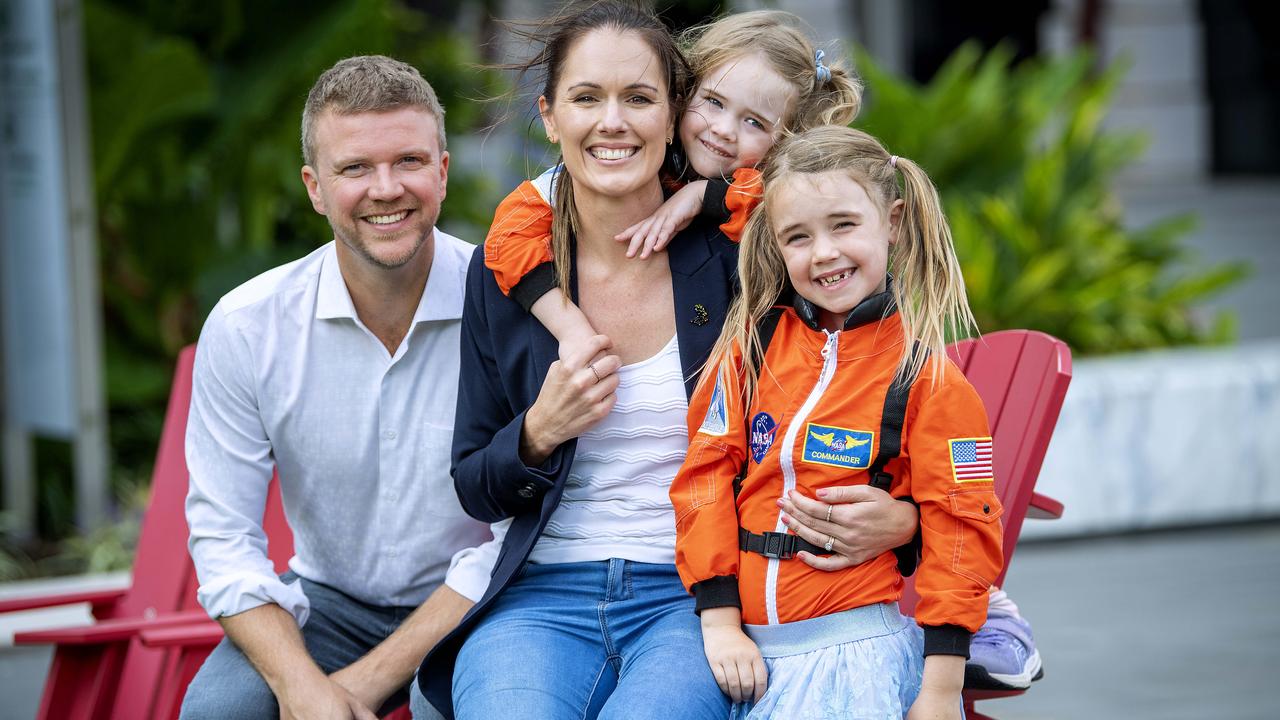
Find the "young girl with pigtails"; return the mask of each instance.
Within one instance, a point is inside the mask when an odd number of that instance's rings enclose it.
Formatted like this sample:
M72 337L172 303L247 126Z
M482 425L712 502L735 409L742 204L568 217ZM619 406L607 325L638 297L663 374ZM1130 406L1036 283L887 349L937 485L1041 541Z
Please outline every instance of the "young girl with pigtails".
M986 619L989 586L1002 568L1000 505L993 487L991 438L982 400L945 353L945 343L975 327L951 237L937 194L925 171L909 159L892 156L875 138L853 128L828 126L810 129L780 141L764 165L762 201L745 228L738 269L742 288L689 407L691 446L670 491L677 522L676 566L700 613L706 655L721 688L738 702L737 716L755 718L959 718L968 642ZM897 609L904 584L893 552L844 570L822 572L791 556L798 551L831 552L788 534L782 497L850 483L870 483L918 504L922 537L914 624Z
M736 241L759 194L757 165L781 135L823 124L848 124L857 114L861 101L861 84L853 74L812 45L796 15L780 11L754 11L730 15L685 32L681 40L696 83L673 136L668 137L668 160L663 173L669 198L653 216L624 230L614 239L629 243L628 255L646 259L701 213L716 220L726 235ZM570 355L597 334L579 308L559 288L568 287L568 278L556 276L550 242L554 213L549 200L558 165L534 180L522 183L499 206L484 245L485 264L495 275L501 290L531 312L559 341L561 359ZM572 149L591 155L594 162L616 165L627 163L637 149L606 142L611 128L601 128L588 147ZM570 101L585 108L602 101L588 88L579 88Z

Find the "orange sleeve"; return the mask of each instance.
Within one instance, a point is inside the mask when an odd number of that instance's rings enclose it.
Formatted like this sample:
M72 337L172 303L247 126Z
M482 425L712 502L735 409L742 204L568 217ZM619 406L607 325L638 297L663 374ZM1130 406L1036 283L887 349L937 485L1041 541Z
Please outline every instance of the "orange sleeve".
M503 293L509 296L518 283L537 267L553 260L550 242L552 222L552 209L533 184L526 180L504 199L497 208L493 222L483 245L485 266L493 272Z
M912 495L920 507L922 554L915 585L920 597L915 613L917 622L929 632L930 626L953 625L975 633L985 621L988 602L988 590L1003 567L1001 504L994 490L993 449L986 411L978 394L951 364L939 387L925 398L914 421L909 420L906 446ZM922 377L916 384L915 391L928 391L930 380Z
M758 169L745 167L736 170L724 198L724 205L729 214L729 220L720 225L720 230L732 241L739 242L750 215L762 198L762 188L761 175Z
M700 383L689 403L688 425L691 440L687 455L669 490L676 517L676 566L684 586L696 596L696 610L740 604L737 581L739 563L738 530L739 525L733 483L746 457L746 432L740 392L731 373L724 373L730 377L714 376ZM712 367L703 372L717 372Z

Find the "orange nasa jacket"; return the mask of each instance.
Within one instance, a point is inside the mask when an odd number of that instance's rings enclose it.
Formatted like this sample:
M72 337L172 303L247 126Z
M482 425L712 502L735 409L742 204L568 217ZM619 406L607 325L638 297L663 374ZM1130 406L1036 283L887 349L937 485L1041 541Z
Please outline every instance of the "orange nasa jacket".
M558 171L558 166L550 169L534 180L523 182L499 204L483 246L486 267L493 271L501 292L521 303L527 309L542 295L555 286L550 237L553 217L551 203L553 182ZM730 182L709 180L703 203L703 214L721 221L720 230L735 243L739 240L752 210L758 203L761 195L760 172L753 168L741 168L734 173Z
M885 396L903 352L904 333L888 292L868 298L850 313L843 330L829 334L817 328L814 307L800 298L782 313L767 351L754 398L744 412L740 388L708 377L689 402L690 448L670 490L677 526L676 563L682 581L698 599L698 609L740 604L744 624L773 624L797 621L900 598L903 584L894 553L889 551L860 565L830 573L811 568L798 559L773 559L738 549L738 527L754 533L787 532L776 502L785 491L795 489L812 498L817 488L868 483L868 468L877 454ZM984 405L957 367L949 359L940 378L928 361L909 392L900 455L885 466L894 479L889 492L896 497L911 497L919 506L923 547L915 584L920 597L914 616L925 629L925 654L967 654L969 636L985 622L989 587L1003 565L1000 504L993 487L991 439ZM745 465L746 473L736 500L732 482Z

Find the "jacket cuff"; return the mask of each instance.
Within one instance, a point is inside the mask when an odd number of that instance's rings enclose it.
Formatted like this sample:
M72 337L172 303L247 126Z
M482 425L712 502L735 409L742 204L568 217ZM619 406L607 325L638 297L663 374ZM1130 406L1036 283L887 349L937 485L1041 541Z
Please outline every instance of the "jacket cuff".
M695 597L695 613L700 614L703 610L721 607L741 607L737 576L727 575L713 577L694 584L691 589Z
M966 628L954 625L944 625L940 626L927 626L923 627L924 637L924 656L935 655L955 655L969 658L969 648L972 635Z
M557 288L558 286L554 263L550 262L543 262L521 278L511 290L509 295L527 312L531 312L532 305L545 294Z
M731 219L731 214L724 203L730 184L728 180L717 178L707 179L707 184L704 195L701 215L715 221L717 225L722 224Z

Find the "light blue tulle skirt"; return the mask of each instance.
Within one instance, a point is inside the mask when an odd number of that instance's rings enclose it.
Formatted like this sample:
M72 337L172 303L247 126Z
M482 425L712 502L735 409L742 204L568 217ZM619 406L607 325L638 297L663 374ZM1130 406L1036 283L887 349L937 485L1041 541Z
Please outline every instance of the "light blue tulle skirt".
M914 621L900 613L896 602L861 607L827 616L779 625L747 625L743 627L760 649L769 672L767 692L758 703L734 705L732 720L899 720L905 716L919 692L923 669L923 634Z

